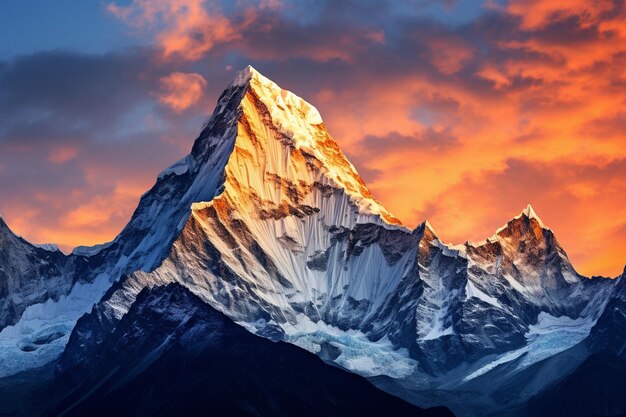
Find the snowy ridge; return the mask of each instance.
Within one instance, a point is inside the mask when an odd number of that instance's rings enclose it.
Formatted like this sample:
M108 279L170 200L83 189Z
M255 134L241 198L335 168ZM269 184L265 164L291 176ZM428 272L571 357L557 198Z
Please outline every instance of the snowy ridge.
M551 230L546 226L545 226L542 220L538 216L530 204L518 215L514 217L504 226L498 229L495 233L490 239L494 239L499 233L506 229L509 222L525 218L532 219L538 222L539 226L544 229Z
M50 252L55 252L60 251L60 250L57 245L53 243L49 243L39 244L33 243L32 245L38 248L43 249Z
M99 244L91 246L78 246L73 249L71 253L74 255L87 257L95 255L113 244L113 242L106 242L108 243Z
M193 169L195 161L192 155L189 155L176 162L165 170L160 173L157 178L162 179L169 175L182 175Z

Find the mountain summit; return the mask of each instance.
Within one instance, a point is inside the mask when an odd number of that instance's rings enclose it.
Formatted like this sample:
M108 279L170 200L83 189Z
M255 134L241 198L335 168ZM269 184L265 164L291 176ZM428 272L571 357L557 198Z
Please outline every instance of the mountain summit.
M462 415L479 415L518 405L516 398L494 400L484 386L500 387L518 380L521 388L530 389L530 380L517 377L585 341L613 295L616 281L578 275L551 230L542 223L530 205L486 241L454 246L443 244L427 222L409 231L376 200L326 129L316 108L247 66L226 88L188 156L161 172L151 190L144 194L128 225L113 242L91 248L83 248L64 258L61 277L42 271L47 286L57 281L60 294L47 295L41 281L18 293L12 286L0 300L24 299L24 293L40 295L28 299L0 333L0 378L56 361L56 373L69 377L103 355L104 347L116 344L132 316L144 311L170 312L167 305L150 305L150 309L136 307L150 289L172 285L225 316L258 336L299 346L344 369L366 377L385 390L414 403L427 406L446 404ZM156 340L169 340L157 327L142 321L142 333L153 331ZM181 305L174 309L181 317L194 316ZM101 369L114 369L118 363L103 363ZM156 297L151 303L166 303L167 297ZM541 390L544 383L532 382L532 389ZM20 244L18 251L36 251Z
M401 223L375 200L354 168L341 151L326 129L316 108L291 92L284 90L249 66L238 74L219 100L215 113L209 121L201 139L195 145L191 156L169 168L160 176L186 172L190 165L200 166L210 161L202 161L204 155L197 155L200 151L222 159L217 166L223 174L223 182L219 197L241 205L255 203L262 205L251 207L273 216L284 210L298 210L298 206L311 194L311 187L329 187L343 191L363 215L379 216L385 223L396 224ZM215 128L227 119L235 123L228 131L215 132ZM231 110L237 114L226 116ZM200 180L207 179L201 175Z

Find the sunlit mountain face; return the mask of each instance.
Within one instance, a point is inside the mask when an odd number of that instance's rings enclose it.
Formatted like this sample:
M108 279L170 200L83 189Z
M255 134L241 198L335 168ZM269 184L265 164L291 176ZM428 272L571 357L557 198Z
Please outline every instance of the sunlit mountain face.
M0 100L0 415L233 415L600 416L626 415L626 403L614 391L626 383L624 261L624 120L626 96L624 5L619 2L319 2L250 1L233 4L201 0L137 1L74 5L27 2L9 5L0 19Z

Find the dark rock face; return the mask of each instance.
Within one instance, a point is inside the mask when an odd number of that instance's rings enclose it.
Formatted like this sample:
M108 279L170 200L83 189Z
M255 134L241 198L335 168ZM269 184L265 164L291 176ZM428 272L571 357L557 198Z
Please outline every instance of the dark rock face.
M595 417L604 416L609 417L626 416L626 361L613 353L604 351L592 355L587 359L575 370L561 381L530 400L521 414L528 417L546 417L560 415L574 417Z
M98 352L89 363L67 370L57 377L66 383L73 380L76 387L61 403L49 410L48 415L56 415L62 412L69 416L92 415L176 416L181 415L286 416L452 416L443 408L422 410L378 390L362 378L325 364L316 356L284 342L275 343L251 334L177 284L166 286L142 291L131 309L118 324L115 330L100 344Z
M6 326L14 324L29 305L42 302L50 298L57 300L61 295L66 294L73 283L74 275L71 271L72 266L67 257L59 251L52 251L40 248L30 244L14 234L0 217L0 330Z
M626 268L624 272L617 283L605 308L592 330L587 340L587 344L590 349L594 351L609 351L626 361Z

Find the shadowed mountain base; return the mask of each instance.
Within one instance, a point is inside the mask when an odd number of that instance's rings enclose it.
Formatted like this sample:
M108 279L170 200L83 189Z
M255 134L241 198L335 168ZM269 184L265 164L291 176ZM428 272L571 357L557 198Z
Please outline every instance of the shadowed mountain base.
M363 378L325 364L313 354L283 342L273 342L251 334L177 284L141 291L136 303L87 366L72 369L57 377L69 387L73 381L79 382L69 395L45 415L92 416L128 415L137 416L222 415L241 416L453 416L444 408L423 410L376 389Z

